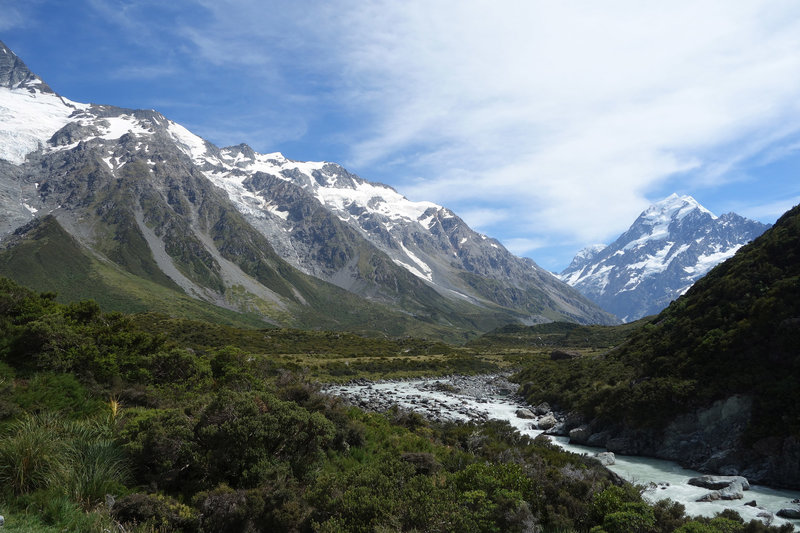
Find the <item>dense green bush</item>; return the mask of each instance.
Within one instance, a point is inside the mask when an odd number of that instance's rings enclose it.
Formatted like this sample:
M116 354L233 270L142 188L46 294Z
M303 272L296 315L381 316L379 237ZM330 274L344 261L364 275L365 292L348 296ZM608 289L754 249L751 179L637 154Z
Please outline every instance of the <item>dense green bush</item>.
M305 351L303 360L339 361L345 352L355 372L408 368L415 364L409 354L419 354L426 369L460 368L470 372L494 368L469 354L424 341L360 339L354 336L321 332L272 331L244 332L238 342L233 329L164 319L139 321L117 314L101 314L93 303L58 305L51 295L38 295L0 279L0 478L0 501L10 530L99 532L116 530L134 533L246 531L251 532L292 531L475 531L588 530L595 526L609 532L629 527L664 532L691 525L676 505L645 506L635 488L622 484L594 460L562 452L546 440L525 438L506 423L434 425L417 414L395 409L384 414L366 413L320 393L296 362L291 370L283 353ZM576 379L613 398L612 369L599 376L586 361L576 361ZM551 380L540 385L551 391L564 379L557 371ZM731 517L695 523L720 529ZM661 384L651 394L661 394Z

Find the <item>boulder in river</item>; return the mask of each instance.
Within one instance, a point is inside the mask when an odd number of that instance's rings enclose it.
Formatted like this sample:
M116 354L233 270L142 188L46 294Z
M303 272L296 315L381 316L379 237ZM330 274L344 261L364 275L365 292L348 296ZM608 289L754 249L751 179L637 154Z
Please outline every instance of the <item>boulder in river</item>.
M570 443L577 444L586 444L592 432L590 426L585 424L570 430L569 433Z
M796 507L790 507L788 508L782 508L777 512L777 516L784 518L795 519L800 519L800 508Z
M735 500L744 498L743 492L745 490L742 480L747 481L738 476L734 476L735 479L725 487L718 490L714 490L707 494L697 500L699 502L706 502L720 500Z
M546 435L561 436L568 436L568 431L567 431L565 423L561 422L557 422L554 426L546 430L545 433Z
M744 498L743 491L747 489L745 489L741 481L736 480L727 487L719 490L720 499L725 500L735 500Z
M536 418L535 414L530 410L526 408L520 408L522 409L517 409L515 414L518 418L525 419L532 419Z
M552 410L550 406L547 402L543 402L535 407L534 408L533 410L535 414L540 416L545 415L551 412Z
M596 454L595 453L595 457L605 466L615 465L615 454L612 452L601 452Z
M587 440L586 444L590 446L601 447L606 447L606 443L609 439L611 437L611 433L608 431L603 431L596 433L592 433Z
M741 476L725 476L703 475L705 476L694 477L689 479L688 482L691 485L714 490L720 490L728 487L733 483L737 482L741 485L743 490L749 490L750 486L748 480Z
M553 428L557 423L557 421L553 415L550 414L540 418L537 422L538 428L543 430L547 430Z

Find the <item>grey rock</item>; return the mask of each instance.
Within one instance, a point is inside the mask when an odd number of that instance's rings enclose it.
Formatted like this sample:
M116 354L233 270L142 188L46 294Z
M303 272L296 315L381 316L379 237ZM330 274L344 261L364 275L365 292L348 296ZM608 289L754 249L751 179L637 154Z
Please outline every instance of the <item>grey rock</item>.
M577 412L571 412L567 414L564 420L564 423L567 429L567 430L572 429L586 423L586 421L583 415Z
M544 430L548 430L556 426L557 422L556 418L552 415L547 415L538 419L537 424L538 428Z
M741 481L738 480L733 482L727 487L719 490L720 495L720 499L725 500L733 500L742 499L744 496L742 491L749 489L749 485L746 489L743 485Z
M719 500L734 500L743 498L743 491L746 490L743 486L742 481L737 479L733 481L725 487L718 490L714 490L695 501L702 502L707 502Z
M796 507L789 507L787 508L783 508L778 511L776 515L783 518L796 519L800 519L800 508Z
M600 431L602 432L592 433L587 440L586 444L590 446L599 447L606 447L606 443L612 434L608 431Z
M595 457L605 466L615 465L615 454L612 452L601 452L596 454L595 453Z
M750 486L748 480L741 476L725 476L703 475L704 476L694 477L689 479L688 482L691 485L714 490L718 490L726 488L737 482L741 486L743 490L749 490Z
M580 426L569 431L569 437L571 443L580 444L586 444L592 432L590 426L584 424Z
M35 84L39 90L43 92L54 92L49 87L44 84L41 79L30 71L23 61L12 52L4 43L0 42L0 74L0 87L14 88L21 87L30 87Z
M515 413L518 418L527 419L535 419L536 417L534 413L530 410L526 408L521 408L523 409L517 409Z
M621 454L630 454L634 447L632 444L630 439L626 437L615 437L607 440L606 444L606 448L610 451Z
M716 501L720 499L720 496L719 491L712 491L702 496L695 501L698 502L709 502Z
M547 402L544 402L534 407L533 410L535 414L540 416L545 415L551 412L552 410L550 406Z
M545 434L549 435L560 436L568 436L568 432L566 426L563 422L557 422L554 426L546 430L545 429Z

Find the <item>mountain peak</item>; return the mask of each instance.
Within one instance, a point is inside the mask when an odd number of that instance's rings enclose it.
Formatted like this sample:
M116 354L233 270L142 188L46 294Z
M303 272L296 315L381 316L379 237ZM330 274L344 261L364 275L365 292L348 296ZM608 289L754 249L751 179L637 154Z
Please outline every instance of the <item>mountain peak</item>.
M4 87L12 89L23 87L31 89L35 88L42 92L49 93L53 93L52 89L37 76L31 72L22 60L9 48L0 40L0 87Z
M590 262L600 253L606 248L606 244L595 244L584 247L577 253L570 264L565 271L569 271L571 272L579 270L580 267Z
M658 222L666 220L680 220L691 212L697 210L708 215L713 219L718 218L714 214L699 203L692 196L686 195L679 196L676 192L664 199L653 204L641 214L643 221L649 221Z
M717 217L691 197L673 194L663 200L652 205L641 214L630 228L609 246L597 251L590 247L581 251L559 277L607 310L628 321L658 312L673 299L682 294L699 278L717 264L732 256L740 247L762 233L768 226L731 213Z

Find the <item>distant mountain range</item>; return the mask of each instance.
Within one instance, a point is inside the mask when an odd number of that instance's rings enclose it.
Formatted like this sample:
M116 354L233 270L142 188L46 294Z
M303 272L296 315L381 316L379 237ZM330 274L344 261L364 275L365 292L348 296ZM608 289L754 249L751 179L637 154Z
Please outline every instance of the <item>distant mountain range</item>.
M472 230L453 211L429 202L411 202L389 186L368 182L333 163L292 161L277 153L259 154L245 144L221 149L153 110L136 110L73 102L57 94L0 42L0 273L39 290L57 290L64 299L93 297L106 308L128 311L158 310L232 322L351 330L371 334L439 336L455 340L511 322L530 324L555 320L609 324L617 320L529 259L516 257L495 240Z
M730 213L717 217L691 197L674 194L643 211L629 229L610 245L594 245L581 250L559 277L606 310L627 322L660 312L673 300L687 291L692 284L719 263L733 256L740 247L762 234L770 226Z

